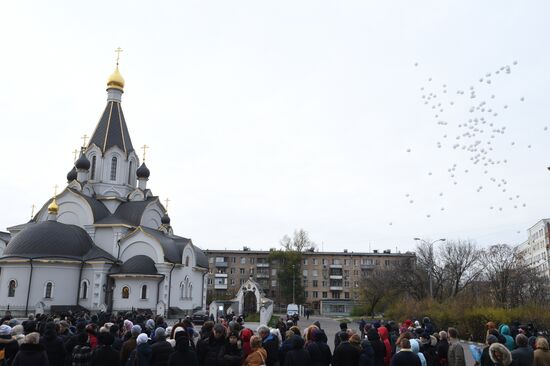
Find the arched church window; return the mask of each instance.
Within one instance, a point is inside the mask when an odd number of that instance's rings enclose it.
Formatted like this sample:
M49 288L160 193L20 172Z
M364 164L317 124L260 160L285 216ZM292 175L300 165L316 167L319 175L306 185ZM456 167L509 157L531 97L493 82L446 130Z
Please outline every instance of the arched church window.
M16 282L15 280L11 280L9 283L8 290L8 297L14 297L15 295L15 290L17 286Z
M125 286L122 289L122 298L124 299L128 299L129 297L129 287Z
M188 290L188 297L191 301L192 299L192 289L193 287L191 283L189 283Z
M91 174L90 179L93 180L95 179L96 160L96 155L92 156L91 169Z
M111 161L110 179L111 180L116 180L117 164L117 157L113 157Z
M81 299L87 299L88 288L88 284L87 281L82 281L81 286Z
M128 184L132 184L132 161L129 162L128 180Z
M185 261L185 266L189 266L189 256L186 256Z
M47 282L45 288L45 293L44 297L47 299L51 299L52 297L53 287L53 283L51 282Z
M141 299L143 299L143 300L147 299L147 285L143 285L141 289Z

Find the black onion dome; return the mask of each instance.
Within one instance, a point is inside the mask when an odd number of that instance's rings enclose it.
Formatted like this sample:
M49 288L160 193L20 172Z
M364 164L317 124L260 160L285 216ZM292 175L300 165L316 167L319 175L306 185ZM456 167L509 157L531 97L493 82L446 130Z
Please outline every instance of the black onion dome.
M79 158L75 163L75 165L76 169L81 170L89 170L91 165L90 161L89 161L85 155L86 154L81 154Z
M161 223L165 225L169 225L171 220L170 219L169 215L166 212L161 219Z
M140 167L136 170L136 174L138 178L149 178L150 174L150 170L147 167L145 163L142 163Z
M77 179L77 172L75 167L73 167L67 175L67 181L70 182Z
M149 257L145 255L136 255L125 262L121 265L119 273L122 274L132 274L153 275L157 275L158 272L155 266L155 262Z
M3 257L12 257L35 258L45 257L68 258L82 258L92 249L94 245L92 240L85 230L78 226L65 224L54 221L45 221L29 226L13 237L7 246L3 253Z

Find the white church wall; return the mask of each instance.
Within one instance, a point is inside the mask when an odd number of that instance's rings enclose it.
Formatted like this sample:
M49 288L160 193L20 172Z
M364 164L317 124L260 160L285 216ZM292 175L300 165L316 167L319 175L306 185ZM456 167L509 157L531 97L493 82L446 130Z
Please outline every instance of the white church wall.
M115 287L113 291L113 311L120 311L129 310L133 308L150 309L155 312L157 301L157 284L159 283L159 279L153 278L154 279L146 278L115 278ZM147 285L147 294L146 299L141 299L141 290L143 285ZM122 290L125 286L129 288L129 297L126 299L122 298Z
M94 239L94 243L102 249L114 256L116 258L118 253L113 227L96 227Z
M45 305L47 311L51 305L75 305L78 288L78 278L80 270L80 264L62 264L58 263L50 264L35 263L34 266L32 283L31 287L29 303L33 308L41 300ZM48 282L51 282L53 286L52 291L52 295L50 299L45 299L45 290Z
M156 202L149 205L144 212L141 219L141 226L143 226L154 229L158 229L161 225L161 219L164 214L158 202Z
M191 267L178 267L173 271L172 276L170 304L171 307L177 307L184 310L191 310L197 307L203 307L203 294L201 290L203 289L203 273L192 269Z
M7 264L2 264L2 268L0 274L0 308L5 309L9 308L14 310L20 309L24 310L27 296L28 283L30 272L30 267L28 263L14 264ZM16 281L16 287L14 297L8 297L8 293L9 283L12 279Z
M142 231L138 231L129 237L124 239L120 244L120 258L123 262L136 255L146 255L153 259L157 263L164 262L164 253L162 248L158 242L151 236L146 234Z

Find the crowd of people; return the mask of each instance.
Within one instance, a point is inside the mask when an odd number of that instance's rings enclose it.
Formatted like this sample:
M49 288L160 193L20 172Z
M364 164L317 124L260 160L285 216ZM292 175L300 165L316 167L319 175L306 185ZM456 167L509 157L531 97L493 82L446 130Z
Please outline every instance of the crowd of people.
M357 330L352 330L344 321L331 341L318 321L301 328L296 321L280 319L273 328L263 325L254 330L245 326L242 317L233 316L205 322L198 332L189 317L169 326L163 318L133 313L116 316L101 314L91 316L87 314L37 315L22 321L6 316L0 321L0 366L330 366L466 366L465 352L456 329L438 330L428 317L420 321L408 320L400 324L361 321ZM482 366L550 366L550 351L547 339L541 336L537 337L531 329L502 324L498 326L491 322L487 324L486 347L470 346L476 364ZM331 352L330 342L334 342Z

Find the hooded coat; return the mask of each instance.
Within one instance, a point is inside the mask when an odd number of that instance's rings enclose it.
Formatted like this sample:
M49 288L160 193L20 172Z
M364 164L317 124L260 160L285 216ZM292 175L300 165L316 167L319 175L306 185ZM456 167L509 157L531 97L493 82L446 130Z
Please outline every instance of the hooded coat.
M332 361L332 356L330 348L324 340L327 336L323 332L319 330L315 330L312 335L312 341L306 347L306 349L309 353L312 362L312 366L329 366Z
M358 365L360 353L360 349L353 345L349 341L341 341L339 345L335 349L332 360L332 366L339 366Z
M502 343L493 343L489 348L489 354L492 361L495 365L496 366L507 366L511 365L512 361L512 357L511 353L506 346L501 344ZM499 352L502 356L502 360L500 361L496 358L495 352Z
M373 348L374 352L374 366L385 366L384 362L384 358L386 354L386 348L384 344L380 339L378 332L375 328L372 328L367 331L367 337L371 344Z
M509 326L505 324L501 324L499 327L499 332L505 339L505 344L509 351L512 351L515 347L515 343L513 338L511 335Z
M43 345L39 344L33 344L25 343L20 346L19 351L15 357L13 361L12 366L26 366L30 365L35 366L49 366L48 358Z
M378 328L378 332L386 350L386 353L384 357L384 365L389 366L390 364L392 353L392 349L391 344L389 338L389 334L388 329L384 326L382 326Z
M250 344L250 339L253 335L253 331L249 328L245 328L241 331L240 336L241 340L242 348L244 352L244 358L246 359L247 356L252 352Z
M55 328L48 326L44 332L44 336L40 338L40 342L44 347L46 351L48 358L50 366L64 366L66 351L62 339L57 334Z
M421 366L427 366L427 362L426 359L423 354L419 352L420 350L420 343L419 341L415 339L411 339L410 341L411 347L411 351L420 358Z
M284 366L312 366L311 358L309 353L304 347L305 342L304 339L298 336L294 336L296 337L292 337L292 348L287 354L285 358Z
M363 340L361 344L361 351L359 359L359 366L374 366L374 350L371 344L368 340Z
M198 366L198 360L197 356L195 352L189 345L189 341L188 337L184 336L177 336L176 339L175 351L170 355L168 361L167 366L179 366L183 365L188 366Z

